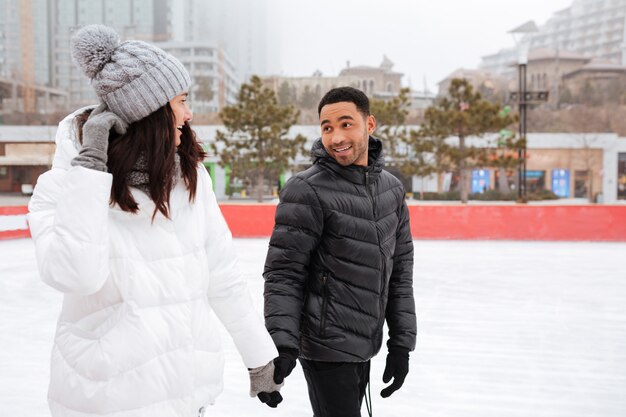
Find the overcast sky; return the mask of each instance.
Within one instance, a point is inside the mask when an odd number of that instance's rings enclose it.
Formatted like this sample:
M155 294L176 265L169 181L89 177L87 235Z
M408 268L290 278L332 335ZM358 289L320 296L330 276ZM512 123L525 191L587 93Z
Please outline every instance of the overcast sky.
M403 83L419 90L423 89L425 78L429 88L436 91L436 84L457 68L476 68L482 56L496 53L499 49L515 45L512 36L506 32L531 19L539 25L543 25L554 12L569 7L573 0L388 0L270 0L277 23L272 23L277 31L281 54L280 74L292 76L309 76L318 68L324 75L335 76L350 61L350 65L366 65L379 66L385 53L395 64L394 70L404 73Z

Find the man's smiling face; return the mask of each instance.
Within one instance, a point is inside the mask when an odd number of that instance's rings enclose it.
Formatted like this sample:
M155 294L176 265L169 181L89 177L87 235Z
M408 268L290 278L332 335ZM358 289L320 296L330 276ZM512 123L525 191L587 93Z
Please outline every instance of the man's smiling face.
M376 125L374 117L365 115L359 112L355 104L351 102L339 102L323 106L320 113L320 122L322 134L322 142L328 154L332 157L342 166L354 165L367 166L368 162L368 136L374 132Z

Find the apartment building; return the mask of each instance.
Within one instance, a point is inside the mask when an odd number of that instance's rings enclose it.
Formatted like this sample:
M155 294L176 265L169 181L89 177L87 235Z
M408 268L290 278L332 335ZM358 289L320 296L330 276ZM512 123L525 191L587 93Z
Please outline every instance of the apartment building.
M626 0L574 0L571 6L554 14L538 32L531 37L531 49L546 48L574 52L620 64L626 64L626 45L625 41L626 19Z

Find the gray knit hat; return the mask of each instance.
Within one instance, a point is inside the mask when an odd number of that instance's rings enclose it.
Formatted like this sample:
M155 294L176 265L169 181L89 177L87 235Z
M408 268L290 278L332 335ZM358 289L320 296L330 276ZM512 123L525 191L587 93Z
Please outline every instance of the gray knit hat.
M171 99L189 89L191 82L189 74L181 62L161 49L142 41L132 40L120 43L118 34L111 28L100 25L90 25L82 28L75 33L70 41L72 56L76 64L91 81L97 95L115 113L129 123L142 119L163 106Z

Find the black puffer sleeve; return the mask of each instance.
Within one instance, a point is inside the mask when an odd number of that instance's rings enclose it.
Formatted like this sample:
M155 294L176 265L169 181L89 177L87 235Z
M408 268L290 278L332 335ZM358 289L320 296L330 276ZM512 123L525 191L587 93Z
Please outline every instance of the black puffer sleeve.
M281 192L276 214L274 227L270 242L263 275L265 280L264 299L264 310L266 326L277 347L299 349L299 328L310 259L320 240L324 224L323 210L313 188L303 179L297 176L290 179Z
M407 205L403 198L399 211L399 223L396 234L396 246L393 261L393 271L390 279L388 301L386 312L386 317L389 333L388 348L401 348L410 351L415 349L417 328L413 290L413 260L414 254L412 237L410 229L409 216Z

